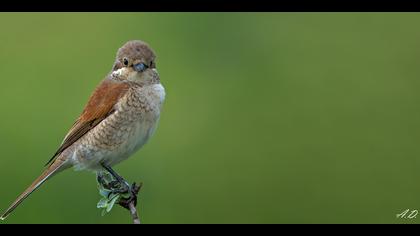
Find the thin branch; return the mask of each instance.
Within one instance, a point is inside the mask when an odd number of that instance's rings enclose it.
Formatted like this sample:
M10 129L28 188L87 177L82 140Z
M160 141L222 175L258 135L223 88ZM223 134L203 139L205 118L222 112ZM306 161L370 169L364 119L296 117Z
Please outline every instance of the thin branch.
M138 215L136 207L135 207L133 202L130 202L129 205L131 216L133 220L133 224L139 224L141 223Z
M136 207L137 203L137 196L142 186L142 182L138 185L135 183L134 182L131 189L133 189L129 198L121 198L118 204L128 210L129 210L131 216L133 221L133 224L139 224L141 223L140 220Z

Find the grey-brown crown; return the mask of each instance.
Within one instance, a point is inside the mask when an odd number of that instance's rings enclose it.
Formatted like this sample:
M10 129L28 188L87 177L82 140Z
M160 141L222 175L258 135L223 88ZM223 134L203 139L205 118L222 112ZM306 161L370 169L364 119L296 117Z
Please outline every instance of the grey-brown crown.
M135 61L140 61L146 64L146 65L150 65L155 59L155 55L154 51L150 48L148 44L140 40L133 40L126 43L120 48L119 49L117 53L116 60L113 67L113 71L117 70L123 67L124 65L124 58L128 59L130 63L134 62Z

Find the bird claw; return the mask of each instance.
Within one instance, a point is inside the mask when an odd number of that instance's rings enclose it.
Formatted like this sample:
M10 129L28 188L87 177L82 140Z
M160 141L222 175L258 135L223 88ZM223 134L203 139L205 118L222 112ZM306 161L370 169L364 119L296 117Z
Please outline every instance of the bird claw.
M124 195L130 193L131 195L131 187L125 183L123 184L117 181L114 181L109 184L110 186L108 196L109 199L111 195Z
M119 176L115 176L110 173L106 172L97 172L97 181L99 185L101 194L104 198L101 201L108 203L104 205L98 204L101 206L97 208L106 208L106 212L110 211L114 202L125 208L129 210L134 204L134 207L137 206L137 200L138 194L142 186L141 182L138 184L134 183L131 185L126 182L123 178ZM115 200L113 199L117 199L116 203Z
M121 197L118 203L121 206L129 210L131 208L129 207L130 203L133 203L135 207L136 205L137 207L137 197L140 190L142 186L142 182L138 185L135 183L134 182L130 188L130 196L126 198Z
M122 183L119 181L113 181L109 183L110 188L111 192L116 193L122 193L122 194L130 192L130 187L126 182Z

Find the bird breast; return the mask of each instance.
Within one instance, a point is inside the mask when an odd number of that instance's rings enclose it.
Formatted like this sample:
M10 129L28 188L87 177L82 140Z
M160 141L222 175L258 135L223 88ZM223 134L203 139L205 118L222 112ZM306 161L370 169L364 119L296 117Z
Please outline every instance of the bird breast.
M122 161L127 158L137 150L142 147L153 134L157 126L159 120L161 107L165 97L165 91L161 83L150 85L130 87L126 94L120 100L116 105L116 111L96 126L92 131L88 133L84 142L82 142L75 156L76 160L76 169L96 169L100 168L100 163L103 162L112 166Z

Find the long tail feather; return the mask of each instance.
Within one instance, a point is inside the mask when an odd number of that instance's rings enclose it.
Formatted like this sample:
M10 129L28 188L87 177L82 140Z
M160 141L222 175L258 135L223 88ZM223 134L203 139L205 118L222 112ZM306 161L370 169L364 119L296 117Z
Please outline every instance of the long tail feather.
M4 213L0 216L0 220L3 220L14 210L33 192L38 188L49 178L54 174L61 170L65 162L59 159L58 159L50 165L29 187L18 197Z

